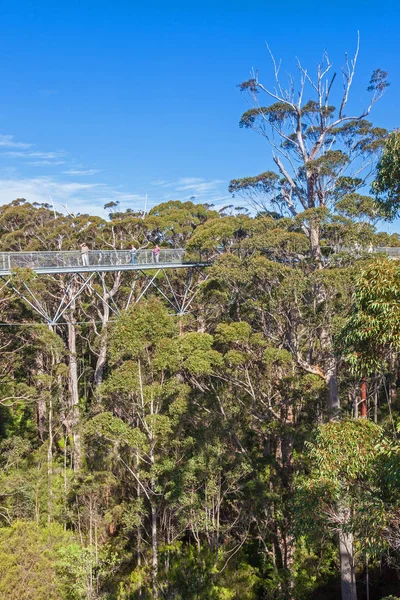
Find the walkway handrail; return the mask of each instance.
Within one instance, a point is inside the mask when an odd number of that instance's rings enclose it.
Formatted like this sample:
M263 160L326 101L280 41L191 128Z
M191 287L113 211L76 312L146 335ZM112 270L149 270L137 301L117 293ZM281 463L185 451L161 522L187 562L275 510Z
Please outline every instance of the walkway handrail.
M137 250L133 256L131 250L90 250L86 257L79 251L55 251L13 252L0 252L0 270L9 271L14 268L47 269L55 269L88 266L92 267L109 266L125 266L131 264L143 265L143 266L156 263L165 264L182 264L185 251L184 249L160 249L158 260L155 256L152 249L146 250Z
M142 266L159 264L164 265L182 265L186 249L169 249L161 248L157 259L152 249L139 249L133 255L131 250L91 250L84 256L80 250L57 251L7 252L0 252L0 272L9 272L15 268L24 268L48 270L56 272L58 270L88 267L92 270L103 267L107 270L113 267L122 267L127 268L131 265ZM364 249L364 252L381 253L400 258L400 247L376 247L369 249ZM356 248L350 249L342 248L342 251L357 252Z
M400 247L374 247L373 249L373 253L382 253L395 257L400 257Z

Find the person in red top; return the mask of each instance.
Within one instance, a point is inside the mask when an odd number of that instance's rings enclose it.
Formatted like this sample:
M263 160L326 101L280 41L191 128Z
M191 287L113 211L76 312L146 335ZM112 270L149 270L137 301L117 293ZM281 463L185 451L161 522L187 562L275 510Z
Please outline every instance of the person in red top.
M160 248L157 244L153 250L153 255L154 261L155 263L159 263Z

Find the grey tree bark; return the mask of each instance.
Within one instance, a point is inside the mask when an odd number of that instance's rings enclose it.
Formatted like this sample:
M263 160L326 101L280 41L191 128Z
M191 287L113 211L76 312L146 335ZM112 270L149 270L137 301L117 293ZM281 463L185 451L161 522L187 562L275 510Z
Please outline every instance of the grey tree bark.
M340 559L341 581L341 586L342 600L357 600L356 584L354 564L354 559L353 534L349 532L344 532L342 528L339 531L339 549Z
M81 442L79 430L79 399L78 376L78 370L76 344L76 333L75 314L76 302L73 300L68 311L67 319L68 325L68 348L69 354L68 377L69 403L69 417L68 415L69 429L71 430L73 438L73 467L76 472L81 468ZM72 298L74 291L72 286L70 293Z
M108 341L108 336L107 327L110 317L110 308L109 301L113 299L119 288L121 283L121 274L119 271L115 277L112 288L110 290L107 288L105 279L106 275L105 273L101 273L101 278L103 290L102 301L102 310L98 311L101 321L101 326L99 350L94 375L94 384L96 388L102 383L106 364Z
M42 442L44 441L47 425L47 415L46 396L44 392L43 385L39 382L38 387L37 410L37 421L39 437ZM44 374L44 360L43 353L39 352L36 359L36 372L39 377Z

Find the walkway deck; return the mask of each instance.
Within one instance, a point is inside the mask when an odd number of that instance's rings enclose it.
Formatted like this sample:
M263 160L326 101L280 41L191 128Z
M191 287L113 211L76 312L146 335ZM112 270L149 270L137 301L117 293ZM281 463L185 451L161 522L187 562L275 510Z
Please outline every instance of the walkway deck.
M135 262L132 262L132 253L128 250L103 250L89 251L87 258L87 264L79 251L29 252L7 252L0 253L0 276L8 275L16 268L28 268L40 274L75 273L118 271L131 271L149 269L185 268L197 266L208 266L203 262L196 262L184 263L185 249L161 249L157 263L151 250L138 250L135 257Z
M184 262L185 249L161 249L157 263L151 250L138 250L135 257L135 262L132 262L132 253L128 250L103 250L89 251L87 258L88 262L84 264L84 259L79 251L0 252L0 276L10 275L13 269L20 268L29 268L39 274L84 273L118 271L139 271L145 269L160 269L202 267L207 266L211 263L200 260L196 262ZM371 252L385 254L392 258L400 258L400 247L374 247ZM341 250L353 253L360 252L353 249L343 249Z

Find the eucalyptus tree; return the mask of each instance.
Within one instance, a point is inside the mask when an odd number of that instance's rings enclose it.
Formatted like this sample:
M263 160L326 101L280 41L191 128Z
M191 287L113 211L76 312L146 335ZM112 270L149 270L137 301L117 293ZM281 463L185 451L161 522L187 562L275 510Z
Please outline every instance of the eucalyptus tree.
M303 225L309 239L312 257L321 266L320 229L320 210L326 208L333 208L336 200L363 187L373 171L376 154L387 132L383 129L373 126L367 119L374 105L381 97L388 85L386 72L380 69L373 71L367 90L371 96L365 108L356 109L349 104L359 51L359 43L352 59L347 56L342 70L343 78L343 91L336 108L331 102L335 96L336 73L326 51L314 77L298 60L297 65L300 80L297 86L294 77L290 76L286 88L280 73L281 66L271 53L273 68L273 82L271 86L262 82L257 71L253 71L250 79L240 84L240 89L248 95L253 106L241 116L240 127L252 130L264 137L272 148L276 171L268 171L255 176L231 180L229 188L230 192L246 197L257 210L264 211L270 209L295 216L302 210L314 215Z
M96 416L87 427L89 435L103 440L117 450L117 468L123 467L126 476L133 478L131 485L139 511L136 516L137 564L139 571L147 540L151 548L151 581L153 597L158 598L160 594L159 569L159 548L161 541L161 520L163 505L173 486L175 464L179 464L186 452L190 450L191 439L180 439L177 431L181 426L181 419L184 414L190 388L186 383L182 373L210 371L210 362L216 359L217 353L211 349L211 335L192 333L180 336L178 325L158 300L150 299L121 316L113 328L110 340L110 361L113 367L101 388L102 404L107 411ZM177 527L172 514L167 519L168 527ZM177 533L171 529L167 543L172 542ZM172 513L178 509L171 506Z
M335 312L344 313L348 304L347 289L352 272L351 268L332 268L307 272L304 259L308 244L307 239L300 226L304 216L299 215L297 220L285 218L277 221L268 217L250 218L246 216L222 218L217 221L211 220L198 228L188 243L189 248L195 247L211 254L222 253L211 269L209 280L202 286L207 303L203 318L217 321L227 317L239 321L244 319L256 322L265 337L274 339L275 343L291 352L298 366L307 373L313 373L325 381L328 394L328 408L332 417L339 413L339 394L337 378L337 358L333 349L333 336L336 330Z
M385 464L385 450L388 452L389 441L385 439L383 429L367 420L358 419L349 421L333 422L319 426L314 433L314 437L307 445L310 471L304 476L297 479L297 506L298 512L297 529L313 541L324 532L329 531L337 537L340 563L342 600L357 600L356 580L357 552L363 563L367 554L371 557L380 556L387 548L384 532L390 520L390 515L385 504L382 482L390 476L388 466L385 474L381 473Z

